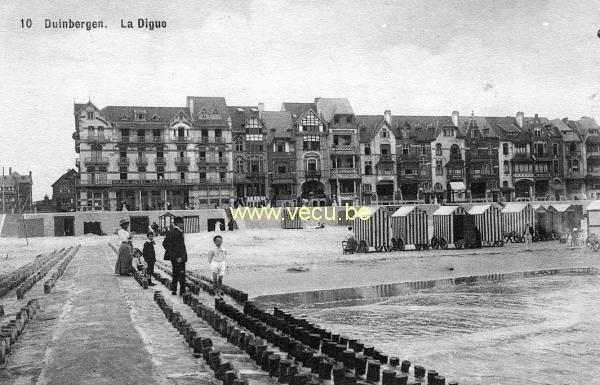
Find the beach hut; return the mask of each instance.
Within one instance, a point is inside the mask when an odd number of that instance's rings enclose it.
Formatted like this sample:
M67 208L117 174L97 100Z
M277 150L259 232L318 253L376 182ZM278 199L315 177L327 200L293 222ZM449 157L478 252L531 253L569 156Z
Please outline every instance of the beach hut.
M384 208L374 206L369 208L370 212L366 218L367 219L355 218L353 226L355 238L358 242L359 246L358 251L363 252L368 252L372 247L377 251L391 251L392 247L391 239L393 233L391 223L392 222L390 214Z
M433 213L433 237L431 241L432 247L445 249L452 245L456 248L462 248L465 237L465 231L472 230L473 226L470 217L464 208L460 206L441 206Z
M507 203L501 211L503 226L503 233L511 239L515 241L521 241L520 239L525 229L525 225L528 224L534 228L535 228L535 211L530 203Z
M283 211L283 215L282 219L281 226L284 229L303 229L302 222L297 212L292 211L290 214L290 210L284 207ZM293 212L296 215L292 215Z
M600 239L600 200L594 200L588 205L586 209L587 217L587 231L588 239L592 238L593 239Z
M407 245L414 245L417 250L428 249L428 216L426 211L422 210L415 206L402 206L395 211L392 215L393 238L397 249L402 249Z
M569 204L552 204L549 208L552 212L553 216L552 220L552 224L553 232L560 235L566 233L570 232L574 228L580 229L581 223L581 217L573 206Z
M504 242L503 242L502 217L500 213L500 209L496 206L491 204L485 204L481 205L474 205L467 213L472 217L474 226L480 233L481 244L484 246L503 246Z
M532 207L535 213L535 229L538 235L538 240L546 241L556 239L558 238L557 234L553 232L553 213L548 206L543 205L539 204L533 204Z

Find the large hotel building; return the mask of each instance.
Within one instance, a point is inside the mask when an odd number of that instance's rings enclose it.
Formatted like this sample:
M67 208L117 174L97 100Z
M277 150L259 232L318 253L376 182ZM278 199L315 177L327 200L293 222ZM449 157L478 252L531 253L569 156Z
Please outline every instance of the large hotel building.
M269 203L279 205L377 204L549 200L600 198L600 128L591 117L578 120L527 117L520 111L513 117L459 116L457 110L446 116L394 116L388 109L382 115L357 115L346 98L319 98L307 103L283 103L280 111L265 111L262 103L252 106L228 106L224 97L189 97L182 107L109 106L99 109L92 102L74 105L75 129L73 137L78 158L79 183L77 189L77 210L138 210L203 208L234 204L257 205Z

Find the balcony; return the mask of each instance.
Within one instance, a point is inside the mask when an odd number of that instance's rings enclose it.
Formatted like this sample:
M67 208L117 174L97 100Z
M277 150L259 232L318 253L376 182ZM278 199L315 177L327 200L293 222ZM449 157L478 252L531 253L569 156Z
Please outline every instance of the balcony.
M136 165L140 166L143 165L148 165L148 161L146 157L137 157L136 160Z
M130 161L128 157L119 157L117 163L120 165L129 165Z
M123 143L135 143L138 141L137 136L138 135L118 135L117 137L117 141Z
M198 139L198 143L203 144L222 144L226 143L225 138L223 137L215 137L203 136L199 138Z
M295 179L296 174L291 172L289 173L275 173L271 174L271 179L275 180L286 179Z
M190 162L188 157L178 157L176 158L175 159L175 164L178 165L189 165Z
M190 137L182 136L176 136L175 138L175 142L180 143L187 143L191 142L191 138Z
M331 154L357 154L358 152L358 147L354 145L334 145L330 147L330 150Z
M104 185L108 184L108 180L106 175L102 174L88 174L86 175L84 174L82 179L79 182L80 185L87 186L100 185Z
M109 163L109 161L108 157L86 157L85 160L85 164L88 165L107 164Z
M198 158L197 164L200 166L213 165L211 164L221 165L225 165L229 164L227 158L212 158L200 157L202 158Z
M357 168L334 168L330 169L330 178L333 179L342 178L346 179L351 178L359 178L359 172Z
M231 185L232 183L232 179L230 178L207 178L205 179L200 179L198 180L198 184L203 185Z
M513 179L528 178L530 179L533 178L534 174L532 171L528 171L530 172L513 172Z
M266 177L266 172L264 171L249 171L245 173L246 177L251 178L257 178Z
M310 179L316 179L321 178L321 171L319 170L305 170L304 173L305 178Z
M566 151L565 153L566 157L570 158L575 157L581 157L582 155L581 151L577 150L575 151Z
M108 139L103 135L105 134L99 134L97 135L89 135L86 137L82 138L83 143L84 142L91 143L97 143L99 144L108 142Z
M395 163L396 159L396 156L391 154L381 154L383 155L378 155L378 160L377 164L384 164L386 163L391 164Z
M157 157L155 160L155 164L160 165L166 165L166 159L163 157Z
M583 179L584 177L584 176L583 172L577 171L568 171L565 173L565 177L568 179Z

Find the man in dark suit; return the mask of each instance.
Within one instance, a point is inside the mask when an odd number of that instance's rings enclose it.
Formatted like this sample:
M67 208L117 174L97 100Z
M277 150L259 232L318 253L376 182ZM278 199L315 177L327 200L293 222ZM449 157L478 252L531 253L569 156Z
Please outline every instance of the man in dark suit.
M172 282L171 291L173 295L177 295L177 285L179 282L180 290L180 295L184 294L186 290L185 281L185 264L187 261L187 254L184 240L183 227L183 217L174 217L173 228L168 231L163 241L163 246L165 249L165 260L170 260L172 265Z

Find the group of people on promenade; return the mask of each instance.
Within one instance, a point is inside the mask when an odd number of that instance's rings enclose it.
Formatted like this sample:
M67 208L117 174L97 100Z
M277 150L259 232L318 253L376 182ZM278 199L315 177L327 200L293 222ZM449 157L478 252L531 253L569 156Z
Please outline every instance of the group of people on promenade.
M133 238L129 230L129 222L126 218L120 221L120 228L117 233L120 244L117 261L115 267L115 274L123 276L130 276L136 271L143 273L148 280L149 286L156 286L151 280L154 271L154 266L156 262L156 255L154 237L154 232L150 231L146 234L147 239L142 249L134 249L132 242ZM164 260L171 262L172 270L172 276L171 293L176 296L179 285L179 295L183 295L186 291L186 265L188 258L184 236L182 217L174 217L173 225L166 233L162 243L164 250ZM222 286L226 268L227 251L223 246L223 235L215 235L213 239L214 247L208 253L208 261L213 280L213 290L218 297L223 295Z

